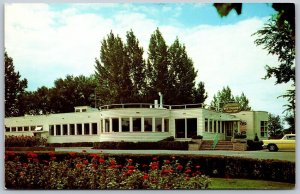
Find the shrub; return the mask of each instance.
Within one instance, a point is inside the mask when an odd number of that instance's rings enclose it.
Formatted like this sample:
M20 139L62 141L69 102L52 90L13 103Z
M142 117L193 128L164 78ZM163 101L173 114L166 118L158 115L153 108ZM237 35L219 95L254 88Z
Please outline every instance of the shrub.
M174 141L176 139L172 136L166 138L162 140L159 141Z
M46 146L51 147L93 147L93 144L95 143L91 142L76 142L72 143L47 143Z
M199 135L196 135L192 136L192 139L203 139L203 136Z
M259 141L247 140L247 147L248 145L247 150L261 150L263 149L262 144L263 146L263 142L261 141Z
M239 133L235 133L234 136L235 139L245 139L247 137L246 134Z
M11 135L7 136L6 134L5 139L5 147L32 147L45 146L47 139L42 137L30 136L15 136Z
M10 154L10 158L6 157L5 162L5 186L10 189L207 189L210 183L210 179L202 173L202 170L198 164L194 165L191 161L184 166L177 160L170 158L161 162L154 158L146 163L137 163L134 159L128 158L123 158L123 162L119 163L114 157L106 157L102 155L94 154L84 154L78 155L70 152L63 160L58 160L55 153L48 153L49 160L41 160L37 154L29 153L22 155L23 160L20 159L20 156Z
M110 149L129 150L142 150L146 149L159 150L188 150L188 142L170 141L161 141L157 142L95 142L93 146L94 149Z

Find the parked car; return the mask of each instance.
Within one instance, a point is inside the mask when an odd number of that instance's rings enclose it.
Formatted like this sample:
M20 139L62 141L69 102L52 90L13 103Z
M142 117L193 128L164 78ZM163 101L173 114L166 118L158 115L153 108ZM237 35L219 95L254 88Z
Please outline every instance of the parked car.
M281 139L277 139L263 140L263 147L264 149L268 149L270 151L287 150L295 150L296 144L295 139L296 141L296 137L295 134L285 134Z

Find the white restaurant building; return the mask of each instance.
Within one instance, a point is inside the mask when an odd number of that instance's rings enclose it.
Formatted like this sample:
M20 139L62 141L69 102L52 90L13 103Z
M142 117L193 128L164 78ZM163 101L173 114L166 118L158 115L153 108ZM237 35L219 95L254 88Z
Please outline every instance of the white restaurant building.
M155 103L154 105L148 104L119 104L103 106L97 109L86 106L75 107L75 111L71 113L66 113L42 115L27 115L20 117L11 117L5 118L5 135L33 135L45 137L47 138L48 143L92 142L115 141L128 141L132 142L145 141L158 141L168 137L172 136L177 140L189 140L196 135L202 135L204 140L211 140L217 135L219 140L231 140L234 133L239 132L245 133L248 139L254 139L256 133L260 139L267 139L267 129L268 113L264 111L242 111L234 113L225 113L207 108L201 104L169 106Z

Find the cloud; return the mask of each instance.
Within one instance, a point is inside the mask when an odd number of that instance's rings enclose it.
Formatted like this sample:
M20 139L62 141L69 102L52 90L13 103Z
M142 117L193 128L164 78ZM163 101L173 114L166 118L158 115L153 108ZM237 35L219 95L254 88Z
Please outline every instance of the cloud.
M95 57L99 58L101 42L111 30L118 35L125 41L126 32L132 29L144 50L146 55L151 34L159 27L168 45L172 45L177 35L181 43L185 44L188 55L193 61L198 73L197 81L204 81L209 97L206 103L210 103L213 96L227 84L232 90L234 95L239 95L244 92L254 110L265 110L277 114L282 114L282 105L287 102L283 99L276 99L290 86L286 85L274 85L274 80L262 80L266 72L264 68L265 64L277 64L277 57L266 54L267 52L254 44L255 37L251 35L264 25L266 18L251 18L232 25L222 25L218 26L200 25L188 28L183 25L177 25L176 16L172 17L173 23L162 24L156 19L148 15L152 10L143 6L121 5L125 8L108 17L102 13L88 12L89 4L83 7L83 12L77 4L59 11L51 9L47 4L8 4L5 8L5 46L8 53L14 60L14 64L22 76L29 80L29 88L33 90L44 85L51 87L55 79L62 78L67 74L78 75L89 75L94 73ZM169 5L164 5L164 11L169 12ZM106 4L107 8L111 7L116 8L114 4ZM181 8L177 7L176 14L182 12Z

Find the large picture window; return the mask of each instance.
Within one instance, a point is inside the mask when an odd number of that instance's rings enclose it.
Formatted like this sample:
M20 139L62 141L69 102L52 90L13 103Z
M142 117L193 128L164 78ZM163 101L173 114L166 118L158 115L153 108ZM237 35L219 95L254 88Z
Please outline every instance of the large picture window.
M195 118L189 118L191 119L186 119L187 125L187 130L186 128L187 132L187 138L192 138L192 137L197 135L197 119Z
M54 125L50 125L49 128L49 134L52 136L54 136Z
M122 132L129 132L130 128L130 122L129 118L123 118L121 119L122 123Z
M144 131L147 132L152 132L152 118L144 118Z
M82 124L77 124L77 135L82 135Z
M208 120L209 119L205 118L205 132L208 132Z
M141 130L141 118L133 118L133 131L136 132L140 132Z
M162 130L162 118L155 118L155 132L161 132Z
M75 124L71 124L69 125L70 129L70 135L75 135Z
M85 123L84 126L84 135L89 135L89 131L90 127L89 123Z
M56 133L57 137L59 135L61 135L61 125L56 125Z
M169 119L166 119L165 117L164 122L164 132L169 132Z
M63 135L68 135L68 126L69 125L65 124L63 126Z
M119 132L119 118L112 118L112 131L115 132Z
M92 134L95 135L96 135L98 130L97 127L97 123L92 123Z
M176 132L175 137L178 138L185 138L185 119L175 119L175 128Z

